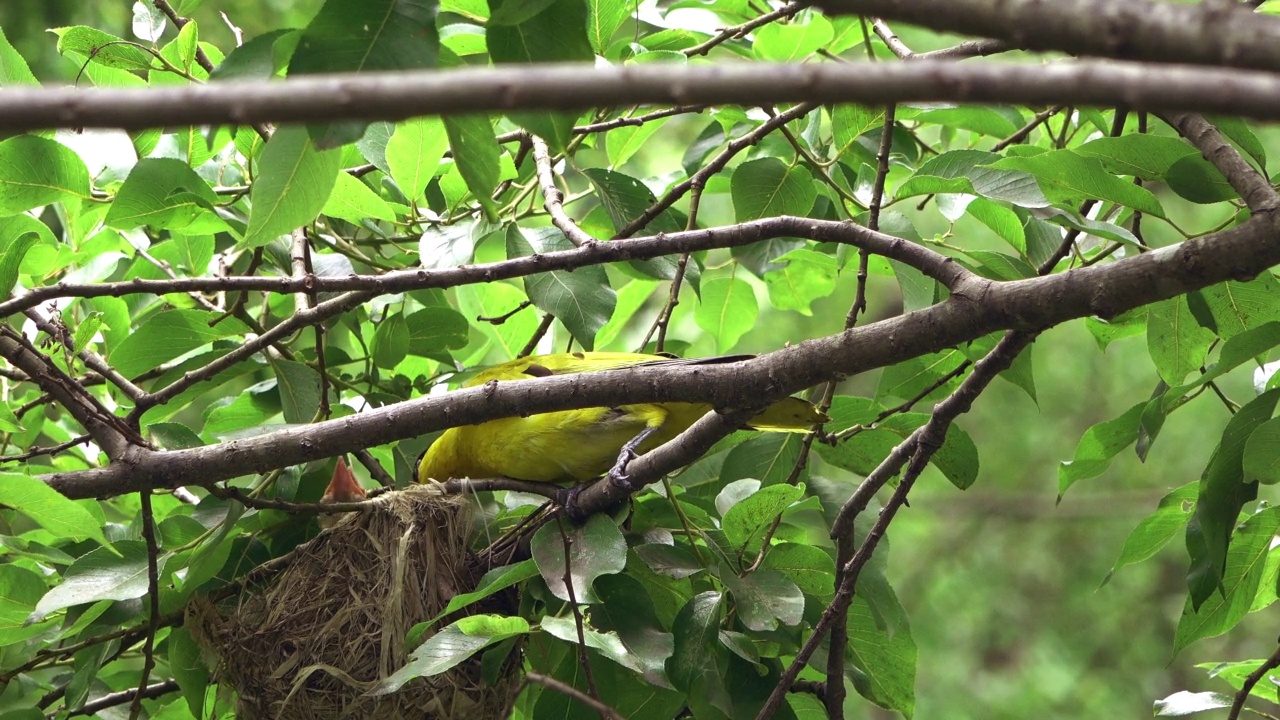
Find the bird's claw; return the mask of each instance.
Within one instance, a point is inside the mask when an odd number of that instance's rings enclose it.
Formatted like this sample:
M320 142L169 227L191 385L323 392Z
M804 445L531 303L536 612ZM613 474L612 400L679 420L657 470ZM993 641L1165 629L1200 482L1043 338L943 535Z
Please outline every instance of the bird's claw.
M630 462L639 456L631 446L623 446L615 465L607 474L607 478L612 486L630 493L637 491L631 480L631 476L625 471Z

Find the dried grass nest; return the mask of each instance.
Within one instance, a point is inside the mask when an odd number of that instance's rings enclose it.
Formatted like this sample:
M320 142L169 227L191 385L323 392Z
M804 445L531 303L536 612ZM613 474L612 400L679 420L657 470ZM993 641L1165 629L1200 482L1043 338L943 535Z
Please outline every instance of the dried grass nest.
M337 525L297 549L288 565L268 580L218 605L206 599L189 605L187 625L205 648L215 650L220 658L219 678L237 690L239 717L296 720L343 718L408 718L438 720L453 718L505 718L518 683L516 662L507 662L507 675L494 686L482 684L476 659L440 676L416 679L391 696L369 697L365 693L404 664L411 649L405 647L405 637L411 626L435 617L455 594L471 589L479 573L468 564L469 502L463 497L444 494L434 486L419 486L379 496L366 511L343 516Z

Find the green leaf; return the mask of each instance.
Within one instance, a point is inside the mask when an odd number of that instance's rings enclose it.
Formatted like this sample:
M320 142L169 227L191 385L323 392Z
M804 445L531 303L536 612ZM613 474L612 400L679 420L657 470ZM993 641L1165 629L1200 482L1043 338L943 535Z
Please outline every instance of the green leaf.
M636 547L635 552L650 569L659 574L676 579L682 579L701 572L704 568L695 556L688 551L676 546L656 543L646 543Z
M795 626L802 620L805 602L803 594L796 584L780 572L763 569L740 578L727 568L721 567L720 579L733 597L740 621L750 630L760 632L775 630L780 622L784 625Z
M371 358L376 366L386 369L394 369L409 353L410 336L408 327L402 314L389 314L378 323L370 347Z
M958 426L953 425L948 428L943 445L931 459L931 463L940 470L954 486L961 490L969 489L977 479L980 465L978 451L971 437Z
M484 334L496 340L507 358L514 358L529 340L539 322L537 311L532 307L516 310L527 299L526 295L510 283L490 283L481 285L470 285L457 288L459 307L467 318L505 316L515 311L503 324L496 326L482 322L479 327Z
M488 25L494 27L524 23L554 4L558 0L490 0L490 11L488 15Z
M695 319L699 327L713 335L719 352L726 352L734 347L742 336L754 327L758 313L758 307L753 288L744 280L735 276L713 278L702 283L701 301L695 313Z
M428 677L442 673L456 666L484 648L511 637L527 634L530 629L528 622L521 617L509 617L490 614L482 614L462 618L442 629L414 650L406 664L384 679L367 694L374 696L380 696L394 693L410 680L420 677Z
M435 20L438 7L438 0L327 0L305 29L289 64L289 75L348 72L391 71L431 68L435 66L439 49ZM330 148L356 141L364 134L367 122L336 121L312 124L308 129L311 138L317 148Z
M977 150L958 150L943 153L921 164L914 176L901 185L895 194L897 199L932 193L968 193L995 200L1003 200L1023 208L1039 208L1051 205L1031 174L1017 169L1002 169L991 165L1002 157L996 154Z
M180 230L191 224L199 215L212 214L217 198L208 184L185 162L171 158L144 158L135 165L113 201L104 220L107 225L119 229L130 229L145 225L162 229Z
M31 86L39 85L39 81L32 73L26 61L13 46L1 29L0 32L0 87Z
M1125 181L1106 171L1100 160L1068 150L1056 150L1029 157L1007 157L990 164L992 168L1018 170L1029 173L1035 177L1042 191L1056 204L1078 205L1083 199L1097 199L1116 203L1158 217L1164 217L1164 211L1156 197L1146 189Z
M490 23L486 30L486 42L491 60L496 64L515 64L526 65L535 63L589 61L594 55L588 32L589 9L583 0L556 0L532 15L516 22ZM562 152L571 139L576 113L531 112L508 113L513 121L546 140L553 151ZM506 2L493 16L498 16L514 3ZM526 1L519 4L524 6L535 5Z
M1218 169L1198 154L1193 154L1182 158L1171 166L1165 178L1169 188L1182 197L1192 202L1200 204L1212 204L1237 198L1238 194Z
M921 122L932 123L962 130L970 131L983 135L995 137L1006 137L1013 134L1018 128L1007 116L989 107L973 106L938 108L920 112L914 119Z
M146 429L152 440L161 448L167 450L178 450L204 446L205 442L187 426L180 423L162 422L149 424Z
M1137 440L1141 416L1148 403L1140 401L1117 418L1096 424L1085 431L1078 444L1072 460L1061 462L1058 474L1059 485L1058 498L1062 498L1069 487L1078 481L1099 476L1107 469L1116 455Z
M61 54L73 53L83 56L91 62L105 67L138 72L147 72L155 62L152 56L135 43L97 29L84 26L53 29L58 38L57 51Z
M538 576L539 571L534 560L530 558L513 564L492 569L479 580L474 591L455 595L441 612L426 624L433 624L442 617L453 613L502 590Z
M1224 340L1268 322L1280 321L1280 304L1274 301L1280 294L1280 284L1268 271L1249 282L1229 281L1204 288L1198 292L1204 300L1213 319L1217 335Z
M397 217L390 205L360 180L343 171L336 176L335 185L321 211L325 215L342 219L357 225L373 219L391 222Z
M554 271L525 276L524 285L529 298L540 310L550 313L564 324L574 338L587 351L593 350L596 335L610 319L617 304L617 295L610 285L605 269L600 266L587 266L570 272ZM513 223L509 225L506 236L507 256L513 258L574 249L573 245L559 229L553 227L523 230Z
M489 118L484 115L452 115L443 119L449 141L458 170L470 191L489 216L494 216L495 207L492 196L499 181L501 152L495 138Z
M277 380L285 422L299 424L312 422L317 416L320 403L320 378L317 372L303 363L282 359L272 359L271 364Z
M1262 394L1240 408L1229 420L1201 478L1194 520L1187 528L1187 544L1191 559L1191 567L1188 580L1192 607L1198 608L1217 590L1223 587L1232 533L1243 505L1257 496L1257 482L1244 478L1242 465L1245 444L1255 429L1271 417L1280 396L1280 390L1272 390ZM1246 606L1253 601L1251 597L1245 602Z
M200 647L185 628L176 628L170 632L166 644L169 669L180 688L189 710L197 718L203 715L206 691L211 678L209 671L202 659Z
M110 354L110 361L117 370L127 377L133 377L218 339L245 334L250 330L236 318L224 318L211 327L210 323L218 314L199 310L171 310L158 313L143 323L122 341Z
M532 554L546 583L556 597L568 601L570 596L565 581L567 573L572 580L573 595L577 602L587 604L600 602L592 586L594 579L602 575L621 572L626 564L626 542L616 524L606 515L593 515L583 526L566 528L567 536L561 534L561 527L555 524L544 524L535 534L531 543ZM566 572L566 554L571 572Z
M637 278L618 289L615 308L608 322L596 334L596 345L605 349L622 334L636 314L654 295L657 285L655 281Z
M475 246L486 236L495 230L495 226L484 220L468 222L462 222L450 225L428 225L419 240L419 261L422 267L429 269L441 269L459 266L470 262L474 255Z
M856 146L858 138L873 128L884 125L884 107L870 107L853 104L840 104L835 106L831 114L833 138L838 155L842 157Z
M656 202L656 198L646 185L636 178L620 173L600 168L586 168L582 172L592 184L609 217L615 231L620 231ZM666 208L638 232L677 232L685 229L687 218L674 208ZM631 267L650 277L668 280L674 278L677 264L673 258L665 257L651 260L629 262ZM698 268L695 262L690 262L687 267L685 279L697 292L700 287Z
M637 152L642 149L652 136L665 125L669 118L662 118L639 125L626 125L609 130L605 136L609 162L614 167L619 167L623 165Z
M448 350L460 349L466 346L469 328L466 318L453 309L445 307L428 307L413 313L404 318L409 334L408 352L416 356L423 356L448 361Z
M1114 573L1123 567L1149 559L1172 540L1191 518L1200 483L1192 482L1175 489L1161 499L1156 510L1141 521L1127 536L1118 558L1104 580L1104 586Z
M816 195L814 180L808 170L801 165L789 167L778 158L766 157L745 162L734 170L731 180L731 192L737 220L741 222L780 215L806 216L813 205Z
M604 55L614 34L624 21L631 15L633 3L628 0L587 0L587 38L595 55Z
M761 566L775 570L787 576L806 594L828 601L834 594L835 561L829 553L815 546L791 542L786 542L770 547Z
M894 597L889 610L895 614L877 623L877 614L863 597L857 594L847 613L848 635L846 674L860 695L879 706L900 712L908 719L912 717L914 709L914 691L917 651L905 613Z
M52 140L30 135L19 135L0 142L0 217L14 215L42 205L50 204L68 197L88 199L90 188L88 171L84 163L76 153L69 148Z
M1162 380L1172 386L1180 385L1188 373L1195 371L1203 365L1209 348L1215 337L1214 333L1198 324L1192 314L1185 295L1148 305L1147 326L1148 350Z
M833 39L834 31L830 21L822 15L812 14L806 24L790 23L783 24L776 22L767 24L757 29L754 34L753 50L758 58L767 62L799 62L806 59L824 47Z
M1262 423L1250 434L1246 443L1242 460L1244 476L1248 480L1255 480L1265 484L1274 484L1280 481L1280 417Z
M47 588L44 580L34 572L14 564L0 565L0 646L15 644L49 630L49 623L27 623L28 619L40 599L45 593Z
M0 472L0 504L8 506L31 519L57 537L63 537L78 541L91 538L105 546L107 542L100 523L89 511L64 496L39 479L20 473Z
M51 613L71 606L88 604L101 600L123 601L142 597L148 591L147 552L144 542L136 540L122 540L109 547L98 548L80 557L65 572L62 583L52 588L39 600L31 617L31 621L38 621Z
M1174 654L1197 640L1222 634L1235 627L1251 608L1260 583L1273 538L1280 526L1280 508L1271 507L1254 514L1235 532L1226 556L1225 568L1218 593L1212 594L1197 607L1189 597L1175 633Z
M290 55L301 37L301 31L289 29L278 29L259 35L234 48L209 76L209 81L248 80L270 80L282 72Z
M443 120L430 117L410 119L397 124L394 133L387 143L385 153L391 175L406 197L415 201L420 200L450 144Z
M815 449L823 460L831 464L863 476L870 474L902 440L902 436L887 429L874 428L860 432L832 446L815 443Z
M1280 344L1280 322L1269 322L1258 327L1243 332L1226 341L1219 352L1218 361L1213 367L1190 382L1169 391L1167 397L1170 404L1190 390L1211 381L1265 353Z
M250 249L264 246L278 237L312 222L324 207L335 184L341 161L341 152L317 150L303 128L292 126L278 128L267 143L259 160L258 175L249 194L252 206L243 245Z
M733 447L725 458L720 470L720 479L723 484L745 478L756 478L763 486L786 482L799 456L803 440L798 433L760 433ZM797 479L802 481L807 478L807 472L803 472Z
M591 624L606 632L613 631L644 672L660 677L665 677L665 662L673 653L674 639L672 634L665 631L652 601L639 580L627 574L603 575L594 583L602 602L591 609Z
M698 689L710 692L718 690L723 693L721 669L727 666L727 652L718 639L721 612L724 600L720 593L709 591L695 596L680 610L673 625L674 643L673 655L665 662L668 677L675 688L689 693Z
M1114 137L1097 138L1074 149L1079 154L1098 159L1108 173L1129 175L1152 181L1164 181L1171 167L1184 158L1198 153L1189 143L1178 138L1141 133L1135 133Z
M814 300L830 295L835 290L837 270L835 257L807 249L797 249L777 258L776 262L785 263L782 268L766 272L763 278L768 289L771 303L779 309L796 311L811 317L810 306Z
M7 298L17 283L21 264L27 253L32 247L43 240L39 232L27 231L19 234L4 246L0 256L0 298Z
M1258 166L1265 170L1267 163L1265 147L1242 118L1223 116L1213 116L1209 118L1214 126L1255 160Z
M757 548L774 519L803 496L803 487L784 484L778 484L764 487L734 504L724 513L721 527L731 545L737 549L751 551Z

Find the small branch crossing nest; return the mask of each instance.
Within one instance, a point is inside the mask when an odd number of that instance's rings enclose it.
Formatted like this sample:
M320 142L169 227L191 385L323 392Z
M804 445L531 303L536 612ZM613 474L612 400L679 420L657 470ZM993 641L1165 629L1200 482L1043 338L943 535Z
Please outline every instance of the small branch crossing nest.
M365 693L403 665L412 649L405 646L406 633L416 624L436 617L454 595L471 589L478 574L468 561L469 506L465 497L446 495L433 486L419 486L379 496L368 510L341 517L336 526L295 550L287 566L266 581L217 606L205 598L189 605L187 625L204 647L216 650L221 659L219 677L239 693L239 717L296 720L343 718L409 718L434 720L505 717L518 682L516 661L506 662L504 675L494 686L481 682L478 657L441 675L413 680L391 696L371 697ZM447 623L437 622L424 638Z

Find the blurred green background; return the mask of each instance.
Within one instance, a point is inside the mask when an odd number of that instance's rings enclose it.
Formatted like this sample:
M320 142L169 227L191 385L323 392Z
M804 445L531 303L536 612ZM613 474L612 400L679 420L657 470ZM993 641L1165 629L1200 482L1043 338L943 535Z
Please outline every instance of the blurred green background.
M1157 380L1141 336L1116 342L1102 353L1081 322L1046 332L1033 348L1038 404L1010 383L997 382L959 422L980 448L982 470L976 486L962 494L935 472L923 479L891 530L890 569L919 647L917 718L1149 717L1152 701L1181 689L1226 691L1194 665L1213 659L1265 657L1274 645L1276 627L1255 614L1228 637L1200 642L1174 658L1170 653L1184 594L1185 552L1177 539L1152 561L1125 568L1103 586L1126 535L1167 491L1198 478L1228 416L1220 401L1207 393L1169 418L1145 465L1127 450L1104 476L1074 486L1060 504L1056 504L1058 462L1070 458L1082 433L1092 424L1115 417L1150 394ZM131 1L2 0L0 26L45 83L69 83L78 68L57 56L52 28L82 23L130 38ZM208 0L194 13L202 39L228 51L235 43L227 19L249 38L267 30L305 25L321 0ZM764 349L839 329L853 293L851 283L842 283L841 291L816 305L814 318L762 318L759 328L743 351ZM672 123L635 162L655 166L680 155L681 123ZM881 278L871 286L873 318L897 311L897 286ZM1183 227L1205 227L1221 218L1197 218L1198 209L1155 187L1166 207L1179 208ZM1228 378L1227 391L1238 400L1252 396L1247 377ZM929 49L938 39L900 32L916 49ZM1272 132L1261 134L1273 153L1280 153L1280 140ZM924 236L948 231L948 227L918 227ZM854 385L872 391L875 378L859 378ZM870 707L866 717L892 716ZM954 229L955 238L965 238L963 226Z

